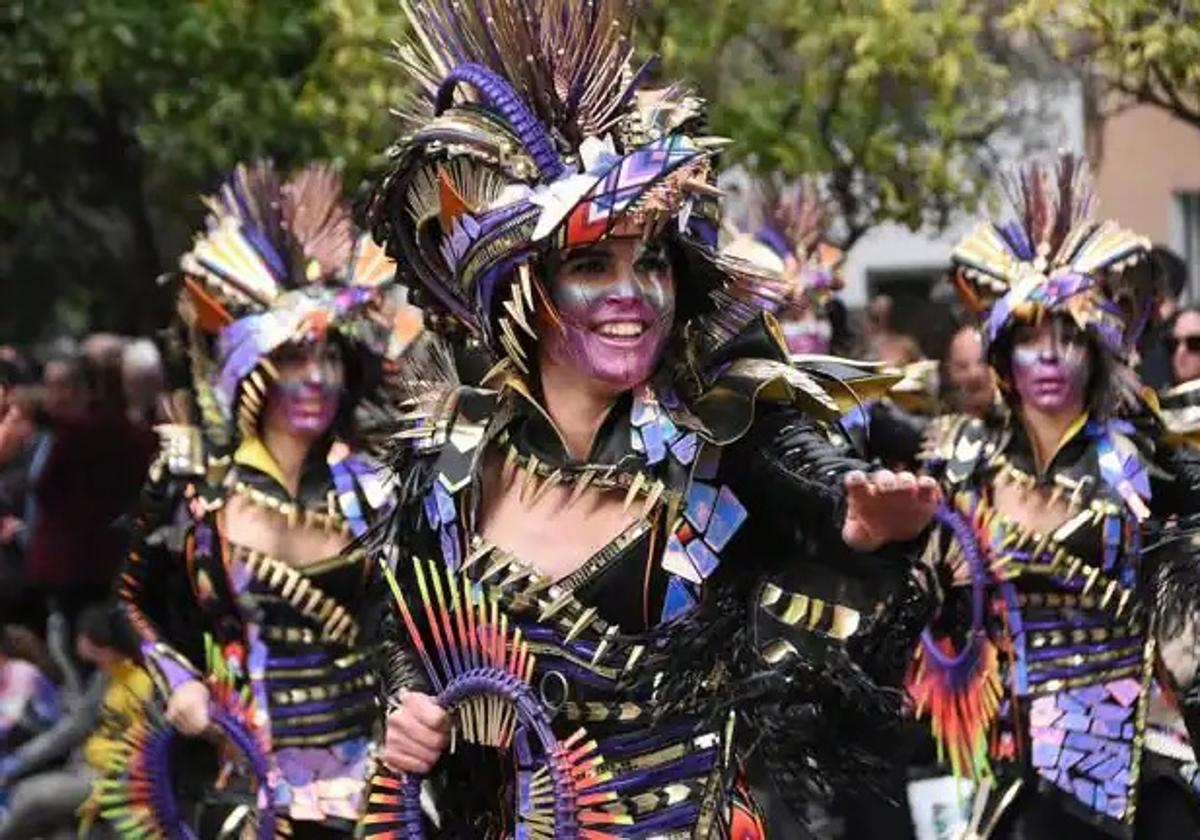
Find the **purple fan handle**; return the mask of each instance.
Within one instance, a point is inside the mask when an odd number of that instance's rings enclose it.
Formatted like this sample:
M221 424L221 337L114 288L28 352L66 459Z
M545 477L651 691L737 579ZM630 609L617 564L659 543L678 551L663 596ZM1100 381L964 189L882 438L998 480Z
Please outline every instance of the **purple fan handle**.
M153 786L150 795L151 802L164 834L171 840L198 840L197 834L185 820L171 783L171 748L179 736L173 726L161 726L150 738L147 761L152 769ZM267 757L263 754L256 739L236 717L217 705L210 707L210 720L246 758L253 773L264 790L269 790ZM258 840L274 840L276 828L276 816L272 807L267 807L259 816Z
M490 69L475 63L463 63L451 70L439 85L435 100L435 112L440 114L450 106L455 91L460 83L466 83L475 88L490 106L497 109L509 124L533 159L543 179L549 181L558 179L565 170L565 166L545 128L507 81Z
M949 656L941 651L928 628L921 633L921 641L926 654L935 660L942 667L951 671L957 671L972 662L985 634L984 623L984 611L986 599L986 570L983 551L975 531L963 515L942 502L935 511L935 519L950 530L954 539L960 546L967 560L971 578L972 596L971 632L967 642L958 654Z
M576 840L579 828L573 805L573 786L563 769L554 760L559 746L546 710L527 684L507 672L492 668L477 668L466 672L453 679L438 696L438 703L450 710L469 698L489 695L500 697L514 704L518 722L534 735L547 761L547 767L555 793L555 840ZM420 790L423 777L415 774L404 774L403 799L399 820L404 826L404 836L410 840L425 840L420 803Z

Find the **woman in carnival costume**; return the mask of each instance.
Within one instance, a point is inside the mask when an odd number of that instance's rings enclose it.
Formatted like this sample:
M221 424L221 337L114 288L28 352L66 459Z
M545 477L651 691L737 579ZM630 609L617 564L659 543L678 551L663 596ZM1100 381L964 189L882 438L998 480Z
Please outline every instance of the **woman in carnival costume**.
M1052 167L1029 164L1008 187L1016 219L1004 224L980 223L953 251L960 293L980 316L987 351L1009 409L1008 418L945 417L934 429L927 454L956 515L931 539L929 561L939 570L945 601L938 617L923 637L909 687L955 771L975 778L977 789L969 837L1065 837L1195 836L1195 818L1182 811L1191 828L1162 828L1163 809L1139 806L1139 795L1153 779L1190 787L1196 768L1189 749L1147 723L1152 705L1173 694L1186 719L1195 715L1197 581L1194 550L1173 517L1189 515L1200 505L1200 468L1191 452L1171 446L1140 402L1136 380L1126 364L1154 295L1149 243L1109 221L1096 221L1086 166L1065 155Z
M877 618L839 602L837 591L787 591L769 578L814 553L843 556L918 537L934 508L933 482L868 469L830 444L824 429L855 396L841 379L793 366L771 310L786 297L778 278L717 255L712 156L722 143L701 134L701 103L681 89L641 90L647 70L631 66L631 10L625 1L526 0L507 4L420 3L409 6L413 36L400 57L420 89L402 112L405 132L370 206L373 230L399 264L441 339L408 358L410 392L394 458L399 497L390 528L380 535L397 606L389 672L391 703L383 762L405 777L377 776L367 836L448 837L764 837L766 830L751 789L765 779L797 811L848 765L869 764L854 737L863 717L896 715L895 696L877 686L844 652L848 640L887 632ZM482 342L499 360L478 389L455 382L446 343ZM904 565L911 556L902 544L870 559Z
M274 818L290 819L292 837L348 836L359 817L376 708L371 636L363 622L373 567L353 544L391 505L390 489L356 445L355 413L379 376L379 352L388 334L378 307L395 267L366 236L356 237L338 174L326 165L310 165L284 181L269 162L239 166L216 194L207 198L207 225L181 260L180 333L187 348L192 378L191 415L181 412L162 430L164 446L152 472L138 520L138 537L118 583L118 602L166 705L165 719L185 736L199 736L209 728L211 703L230 693L206 680L214 670L248 695L246 720L265 755ZM195 786L180 798L211 792L213 780L196 767L184 767L180 779ZM236 833L236 821L218 806L216 824ZM201 809L196 820L208 825L213 817Z
M816 180L782 181L768 178L753 182L747 192L738 231L723 252L778 274L785 285L787 295L776 314L789 351L795 360L818 365L831 363L826 358L838 342L830 315L837 291L844 287L840 271L844 253L828 241L826 209ZM859 449L891 466L913 467L921 445L927 417L937 413L937 363L926 361L906 365L901 372L904 376L889 387L885 396L864 400L843 414L839 425Z

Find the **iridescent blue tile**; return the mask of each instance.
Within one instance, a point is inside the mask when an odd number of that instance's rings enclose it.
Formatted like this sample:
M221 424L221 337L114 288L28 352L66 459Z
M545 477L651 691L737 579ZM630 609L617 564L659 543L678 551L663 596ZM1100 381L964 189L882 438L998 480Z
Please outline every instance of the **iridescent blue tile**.
M1094 800L1093 803L1093 808L1100 813L1105 813L1107 810L1107 797L1100 786L1096 786L1093 791Z
M1091 808L1094 802L1096 787L1094 783L1082 778L1076 778L1074 781L1074 793L1076 798L1081 802Z
M653 420L660 414L661 410L656 401L640 394L635 396L631 410L630 418L631 424L635 427L640 428Z
M1080 713L1069 713L1064 716L1060 726L1065 729L1077 732L1087 732L1090 728L1091 719L1088 715Z
M1092 777L1105 782L1116 778L1119 773L1125 768L1123 763L1119 758L1114 756L1109 758L1089 773Z
M714 504L717 499L717 489L711 485L698 481L693 481L688 491L687 503L684 514L687 519L698 532L703 533L708 527Z
M1056 767L1058 762L1059 748L1054 744L1047 741L1034 741L1032 745L1032 762L1034 767L1041 768L1049 768Z
M455 521L457 515L454 501L452 497L441 482L434 482L433 492L436 498L439 517L442 525Z
M1108 698L1109 693L1106 687L1102 685L1090 685L1070 692L1083 703L1090 706L1100 703Z
M1109 795L1107 799L1106 808L1106 813L1111 817L1119 820L1123 820L1127 804L1127 798L1124 796L1115 796Z
M671 451L678 462L684 465L690 465L695 458L697 450L698 440L695 433L687 433L674 442L671 446Z
M631 446L634 451L640 453L645 453L645 445L640 430L636 428L631 428Z
M1111 703L1099 703L1093 708L1092 712L1093 716L1099 719L1111 722L1123 722L1131 718L1134 712L1134 708Z
M432 491L425 495L424 500L424 512L431 529L437 529L441 523L436 499Z
M1058 708L1065 712L1074 712L1081 713L1087 711L1087 705L1074 698L1069 692L1060 692L1054 696L1055 701Z
M659 427L663 438L667 443L671 443L679 436L680 432L678 428L674 423L666 412L662 412L658 418L656 423Z
M443 559L447 567L453 571L457 571L461 564L461 560L457 530L454 525L450 524L440 528L440 542Z
M718 555L712 551L704 541L699 538L688 543L685 547L685 551L694 564L697 572L702 579L707 579L721 562Z
M662 426L658 423L648 423L640 429L645 449L647 463L651 465L660 463L666 456L667 452L666 441L663 436Z
M686 552L680 540L674 533L668 536L661 563L662 569L695 584L701 583L702 579L692 560Z
M1062 769L1069 769L1075 766L1081 760L1085 757L1085 753L1074 750L1064 748L1059 755L1058 766Z
M1074 749L1087 752L1091 752L1104 749L1106 743L1102 740L1084 731L1072 731L1067 734L1065 740L1065 746Z
M684 614L697 604L697 599L692 592L689 584L681 578L672 576L668 582L661 618L663 622L668 622Z
M703 539L716 551L722 551L747 518L747 510L727 486L722 486L719 492L708 528Z

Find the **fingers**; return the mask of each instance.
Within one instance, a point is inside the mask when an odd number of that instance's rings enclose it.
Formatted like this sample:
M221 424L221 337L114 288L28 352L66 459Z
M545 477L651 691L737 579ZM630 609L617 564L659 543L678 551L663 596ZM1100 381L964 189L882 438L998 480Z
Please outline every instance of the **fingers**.
M897 477L891 470L881 469L872 473L870 477L870 483L876 492L887 493L894 491L897 486Z
M406 701L403 708L411 713L416 720L428 729L442 733L450 733L450 719L448 713L432 697L416 692L410 692L406 697Z
M937 481L931 477L927 476L921 476L917 481L917 495L919 500L923 503L932 503L937 501L940 496L940 490Z
M425 775L429 773L449 743L450 717L432 698L417 692L410 692L405 695L402 706L388 715L384 748L382 757L386 765L395 771Z

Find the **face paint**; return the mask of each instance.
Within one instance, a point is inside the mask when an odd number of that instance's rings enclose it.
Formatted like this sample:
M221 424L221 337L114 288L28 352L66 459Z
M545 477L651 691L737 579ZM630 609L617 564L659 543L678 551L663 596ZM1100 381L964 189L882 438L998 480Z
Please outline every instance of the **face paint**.
M549 292L560 322L543 331L546 355L622 392L647 381L656 367L674 319L675 287L669 260L662 245L631 238L609 240L568 253L552 279Z
M324 343L300 345L288 345L277 353L274 361L279 374L268 392L265 419L267 423L280 424L289 433L298 437L317 439L329 429L337 413L343 389L344 368L340 353L336 345Z
M1082 411L1091 368L1088 350L1085 340L1063 321L1047 319L1035 326L1021 327L1014 344L1012 358L1013 383L1023 403L1044 412Z
M790 353L802 355L813 354L825 354L829 352L833 328L828 320L818 316L808 308L790 307L780 313L779 323Z

